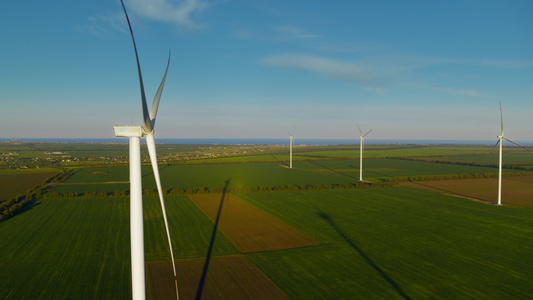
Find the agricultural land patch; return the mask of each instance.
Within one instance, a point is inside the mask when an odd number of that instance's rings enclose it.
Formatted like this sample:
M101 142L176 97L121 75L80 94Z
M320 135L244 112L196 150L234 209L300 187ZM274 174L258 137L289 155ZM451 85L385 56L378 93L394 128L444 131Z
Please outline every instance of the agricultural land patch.
M275 284L266 277L242 256L225 256L211 258L205 278L205 283L200 291L203 299L281 299L289 299L286 295L277 288ZM147 291L148 299L170 299L175 298L175 289L171 261L162 261L146 263ZM188 260L178 260L176 263L179 293L180 299L195 299L205 264L205 259L192 259Z
M205 194L201 195L188 195L191 200L209 219L215 223L220 209L220 216L218 220L218 228L235 246L241 253L248 253L286 249L314 246L319 245L319 241L310 238L301 232L289 226L268 214L242 201L235 196L226 194L224 198L219 194Z
M19 194L24 194L28 190L44 182L44 181L58 173L59 172L48 172L44 173L32 173L18 174L0 175L0 201L4 201L14 197Z
M400 183L400 186L436 192L455 196L468 198L490 203L497 203L498 178L480 178L478 179L448 180L441 180L417 182L406 182ZM502 202L506 205L519 206L529 208L533 208L533 176L526 176L524 177L510 177L502 179Z

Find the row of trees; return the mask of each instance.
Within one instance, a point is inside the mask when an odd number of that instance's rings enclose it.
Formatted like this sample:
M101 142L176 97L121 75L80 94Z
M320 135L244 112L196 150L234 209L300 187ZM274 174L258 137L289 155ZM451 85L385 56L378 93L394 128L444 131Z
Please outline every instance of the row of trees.
M394 157L393 159L428 162L446 164L461 165L466 166L483 167L494 168L498 168L499 166L498 164L488 163L462 162L464 161L439 160L441 159L426 159L428 158L423 159L411 157ZM501 168L508 169L526 171L533 171L533 167L524 166L508 164L504 164Z
M320 185L322 184L304 185L278 186L261 186L237 188L231 188L226 191L235 193L240 192L261 192L284 191L311 190L351 189L370 188L390 186L394 185L394 182L375 182L361 183L340 184L334 184ZM86 192L82 193L78 192L60 193L54 192L43 195L43 198L64 198L85 197L89 198L102 197L120 197L129 196L129 191L123 190L122 191L106 192ZM225 190L222 188L217 188L203 187L205 188L185 189L169 189L163 190L163 195L201 194L212 193L220 194ZM144 196L157 196L157 190L146 189L142 192Z
M483 174L464 174L442 175L418 176L398 177L390 178L386 178L382 179L386 182L391 183L403 182L408 181L421 181L444 180L470 179L483 178L497 178L499 173L485 173ZM502 175L505 177L511 177L530 176L533 174L529 172L517 172L515 173L506 173Z
M61 182L69 177L77 171L77 169L70 169L59 173L47 179L40 184L36 187L27 191L25 194L21 195L20 194L4 202L0 203L0 222L7 219L12 217L22 212L27 209L34 204L37 199L41 198L45 194L46 190L50 189L53 185Z

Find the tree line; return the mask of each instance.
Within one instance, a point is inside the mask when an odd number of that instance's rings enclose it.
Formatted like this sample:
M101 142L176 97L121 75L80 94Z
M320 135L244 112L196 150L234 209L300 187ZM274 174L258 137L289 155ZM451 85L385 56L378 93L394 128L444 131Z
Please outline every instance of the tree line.
M390 183L395 183L409 181L421 181L444 180L472 179L487 178L497 178L499 174L497 173L485 173L483 174L463 174L441 175L415 176L399 177L383 178L382 181ZM517 172L515 173L509 173L501 174L505 177L512 177L529 176L533 175L533 173L529 172Z
M0 222L4 220L8 219L22 212L27 209L32 205L39 199L45 195L46 191L55 185L65 180L73 174L79 170L77 169L72 169L68 170L65 170L47 179L40 184L34 188L29 190L25 194L20 194L4 202L0 203Z
M410 157L387 157L385 158L392 159L415 161L427 162L447 164L478 167L499 168L499 164L487 163L479 163L471 162L453 161L449 160L431 159L425 159ZM533 171L533 167L524 166L508 164L502 165L502 169L507 169L525 171Z
M396 183L393 182L356 182L358 183L336 184L320 184L298 185L276 186L259 186L236 188L230 188L225 191L227 192L237 193L242 192L263 192L286 191L311 190L353 189L372 188L392 186ZM100 197L120 197L129 196L129 190L119 190L111 192L75 192L63 193L53 192L43 195L43 198L64 198L85 197L89 198ZM166 189L163 190L163 195L203 194L207 194L211 193L216 194L224 193L224 188L214 187L204 187L202 188L196 188L182 189L178 188ZM157 190L146 189L142 191L144 196L158 196Z

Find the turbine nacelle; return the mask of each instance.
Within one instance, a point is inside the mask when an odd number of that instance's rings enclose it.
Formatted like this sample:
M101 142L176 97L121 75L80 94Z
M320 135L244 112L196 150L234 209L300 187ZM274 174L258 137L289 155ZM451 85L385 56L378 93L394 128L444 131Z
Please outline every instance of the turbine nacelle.
M364 135L361 129L358 124L357 122L356 124L357 126L361 135L360 134L360 139L364 139L364 137L366 137L373 129L370 130L366 133Z
M142 137L145 135L145 131L143 127L141 126L114 126L114 129L116 137Z

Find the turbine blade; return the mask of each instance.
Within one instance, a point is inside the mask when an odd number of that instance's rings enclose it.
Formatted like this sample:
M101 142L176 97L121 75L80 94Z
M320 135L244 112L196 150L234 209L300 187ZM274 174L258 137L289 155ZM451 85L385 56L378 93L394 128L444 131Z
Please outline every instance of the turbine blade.
M497 142L490 152L491 155L492 153L496 147L497 146L499 145L500 141L500 140L499 138Z
M149 113L148 111L145 93L143 82L141 69L138 54L134 37L132 29L130 22L123 0L121 2L127 21L132 39L136 58L138 72L140 88L141 95L142 101L143 117L143 121L144 127L147 132L151 132L152 130Z
M358 124L357 122L356 124L359 130L361 136L363 136L362 130L361 129Z
M502 110L501 101L500 103L500 109L501 125L501 135L503 136L504 131L503 122L503 117Z
M167 218L166 211L161 185L158 166L157 159L154 136L153 133L147 133L146 138L147 146L152 166L157 188L164 220L169 246L170 251L175 282L176 292L179 300L179 298L176 271L173 252L171 240Z
M520 143L515 142L508 138L504 136L503 137L504 139L512 143L525 149L526 149L526 147L519 144Z
M156 117L161 96L167 75L170 62L170 58L171 54L169 49L169 55L166 69L162 80L155 96L152 105L150 112L150 117L152 129L153 130L155 126Z
M365 134L362 136L364 137L370 133L373 129L370 130Z

